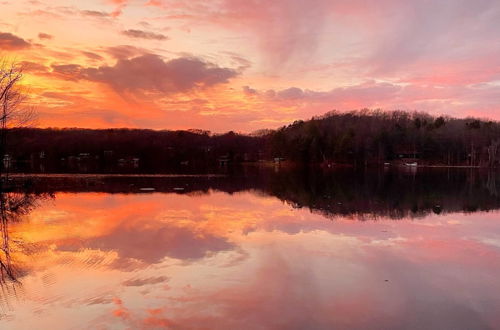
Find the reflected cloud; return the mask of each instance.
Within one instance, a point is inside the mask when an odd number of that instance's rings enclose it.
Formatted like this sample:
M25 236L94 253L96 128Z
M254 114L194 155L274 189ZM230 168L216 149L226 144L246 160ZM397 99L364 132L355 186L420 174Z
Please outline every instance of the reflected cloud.
M94 239L90 239L85 245L90 248L96 249L117 251L119 257L136 259L151 264L160 262L163 258L168 257L183 260L194 260L203 258L213 253L230 250L235 246L222 237L218 237L209 233L198 232L189 228L178 227L174 225L164 224L160 227L146 228L135 227L125 228L121 227L109 234Z
M341 328L369 329L376 325L386 329L431 327L466 329L477 326L488 328L495 324L500 288L496 277L500 272L500 256L497 212L463 212L462 201L477 200L465 193L470 188L460 175L451 180L432 184L436 189L432 198L448 196L442 203L443 211L438 214L423 206L414 212L408 205L430 198L417 184L412 194L400 193L401 217L392 218L378 189L384 188L390 199L397 184L348 180L345 173L339 177L329 174L298 181L292 176L278 173L271 177L239 179L212 178L206 182L199 178L135 178L103 179L107 184L71 184L62 178L56 180L40 179L33 188L55 193L55 200L41 203L27 215L26 221L16 222L10 228L11 235L38 248L31 253L24 250L16 254L26 266L23 281L25 298L13 310L9 325L20 326L25 319L47 328L56 315L66 315L91 327L155 328L159 327L237 329L274 328L322 329ZM347 216L334 212L320 201L342 196ZM140 193L132 187L154 186L156 193ZM476 178L473 193L488 194ZM494 208L496 199L482 197L484 207ZM378 202L371 205L359 202L370 195ZM173 189L183 180L186 189L176 193ZM418 177L410 180L425 182L432 177ZM389 181L406 182L404 177L392 177ZM374 212L378 217L362 216ZM282 186L288 185L288 196ZM46 313L35 313L42 307ZM99 189L112 189L107 194ZM350 186L341 186L346 179Z
M168 277L162 276L158 277L154 277L138 279L131 279L124 282L123 281L123 285L128 286L133 286L137 287L146 285L151 284L155 284L162 283L168 281Z

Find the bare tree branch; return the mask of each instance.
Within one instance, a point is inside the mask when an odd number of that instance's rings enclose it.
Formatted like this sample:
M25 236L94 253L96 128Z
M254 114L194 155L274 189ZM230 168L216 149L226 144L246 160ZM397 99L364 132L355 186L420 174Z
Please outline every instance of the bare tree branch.
M23 67L14 61L9 61L6 58L0 59L0 156L2 160L6 152L7 136L8 129L14 127L25 126L34 121L35 113L32 107L25 106L27 98L27 94L22 88L21 83L23 76Z

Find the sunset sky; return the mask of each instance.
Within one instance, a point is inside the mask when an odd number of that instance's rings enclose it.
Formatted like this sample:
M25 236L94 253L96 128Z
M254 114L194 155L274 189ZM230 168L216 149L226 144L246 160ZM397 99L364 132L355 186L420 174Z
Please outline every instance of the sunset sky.
M253 0L97 0L77 1L49 0L0 0L0 54L23 64L25 68L25 85L38 114L37 125L41 127L129 127L163 129L199 128L219 132L231 130L249 132L264 128L274 128L299 119L306 119L335 109L342 111L364 108L415 110L454 116L475 116L500 119L500 2L496 0Z

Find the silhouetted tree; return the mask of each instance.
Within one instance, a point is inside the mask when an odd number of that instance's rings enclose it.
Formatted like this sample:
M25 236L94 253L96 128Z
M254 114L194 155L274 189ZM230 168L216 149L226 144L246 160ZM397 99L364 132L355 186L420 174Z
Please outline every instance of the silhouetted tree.
M20 83L23 77L22 67L14 62L10 62L5 59L0 59L0 145L0 157L5 157L8 127L22 126L29 122L33 119L33 113L32 109L25 107L23 103L26 97L21 88ZM4 164L0 164L0 168L2 168Z

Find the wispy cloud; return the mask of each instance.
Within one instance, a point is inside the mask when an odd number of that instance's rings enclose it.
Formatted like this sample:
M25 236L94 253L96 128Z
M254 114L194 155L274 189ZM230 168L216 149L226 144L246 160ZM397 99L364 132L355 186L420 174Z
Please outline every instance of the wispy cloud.
M132 29L131 29L121 32L125 35L132 38L139 38L153 40L168 40L169 38L165 35L147 31Z

